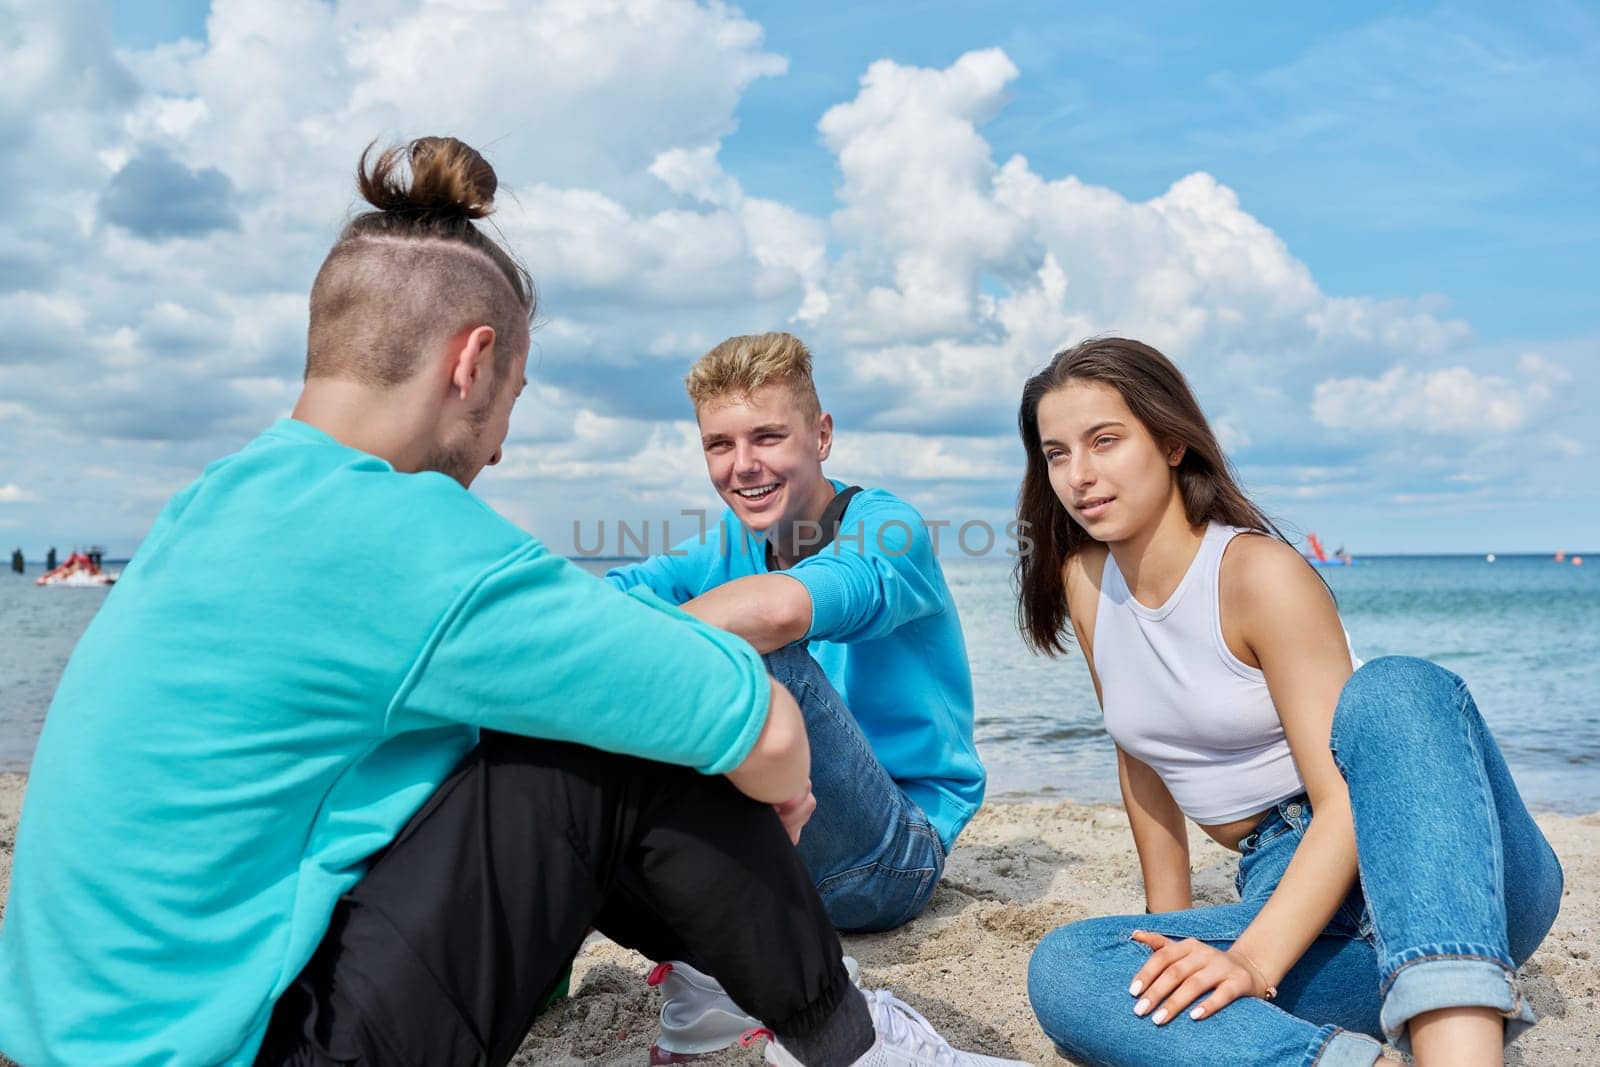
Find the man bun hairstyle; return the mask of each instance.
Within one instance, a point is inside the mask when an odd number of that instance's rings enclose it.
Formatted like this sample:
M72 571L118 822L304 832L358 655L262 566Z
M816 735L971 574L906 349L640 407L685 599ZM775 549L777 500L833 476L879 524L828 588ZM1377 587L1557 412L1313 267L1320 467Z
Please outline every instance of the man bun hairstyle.
M380 387L404 383L418 370L425 350L462 330L488 324L496 331L496 375L508 369L515 353L523 349L538 300L532 278L506 247L475 224L492 213L498 179L491 165L472 147L453 137L423 137L372 155L377 143L369 144L358 162L357 187L371 208L348 221L320 269L311 292L306 377L345 378Z
M391 146L383 151L369 172L367 161L376 143L368 144L358 165L358 185L363 198L381 214L420 221L427 217L436 218L444 229L457 219L473 220L486 217L493 211L493 199L499 182L493 168L478 152L454 137L422 137L404 146ZM411 172L409 183L402 172L401 162L408 158Z
M789 387L797 404L813 422L821 415L821 406L813 381L811 355L803 342L793 335L781 331L759 334L735 336L722 342L696 361L685 379L686 390L697 411L704 405L723 399L744 399L766 384L781 383Z

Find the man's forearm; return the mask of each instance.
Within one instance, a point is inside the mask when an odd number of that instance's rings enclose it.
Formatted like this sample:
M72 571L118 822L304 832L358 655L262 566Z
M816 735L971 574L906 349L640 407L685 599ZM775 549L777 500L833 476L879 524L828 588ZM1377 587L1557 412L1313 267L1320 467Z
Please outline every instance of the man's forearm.
M726 775L736 788L753 799L773 804L790 801L809 789L810 750L803 717L793 697L776 680L768 678L771 692L767 719L756 742L742 763Z
M793 577L780 574L746 576L726 583L684 603L682 610L712 625L742 637L761 653L765 654L804 638L811 625L811 603L806 587Z

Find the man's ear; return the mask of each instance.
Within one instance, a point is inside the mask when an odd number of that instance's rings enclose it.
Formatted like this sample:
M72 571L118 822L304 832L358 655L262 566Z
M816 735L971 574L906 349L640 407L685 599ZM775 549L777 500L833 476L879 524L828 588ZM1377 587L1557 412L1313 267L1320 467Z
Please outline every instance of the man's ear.
M449 362L451 391L457 394L460 399L466 400L473 390L480 382L492 379L495 336L495 330L487 325L478 325L458 334L452 342L452 351Z
M830 414L823 412L818 417L819 449L819 461L826 461L830 456L833 433L833 422Z

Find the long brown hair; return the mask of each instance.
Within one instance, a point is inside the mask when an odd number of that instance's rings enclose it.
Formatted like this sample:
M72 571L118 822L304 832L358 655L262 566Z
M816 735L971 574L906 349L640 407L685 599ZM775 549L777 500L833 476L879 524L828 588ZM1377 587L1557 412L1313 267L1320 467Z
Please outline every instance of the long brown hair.
M1040 438L1037 407L1045 396L1074 381L1096 382L1117 390L1134 415L1162 446L1181 442L1185 451L1174 473L1191 526L1214 522L1260 531L1288 543L1288 539L1244 493L1233 470L1182 372L1158 350L1133 339L1107 338L1086 341L1057 353L1045 369L1029 379L1023 390L1018 423L1027 463L1018 498L1018 515L1033 547L1019 555L1013 572L1018 598L1017 621L1025 641L1033 650L1050 655L1066 651L1071 635L1062 572L1066 560L1094 540L1069 515L1052 488Z
M358 163L357 186L372 209L350 219L324 261L311 291L306 377L345 377L385 387L406 381L417 370L420 347L435 336L477 322L496 329L496 375L511 366L513 352L524 345L538 299L531 276L503 244L482 231L475 222L491 215L498 182L494 169L475 149L453 137L425 137L385 149L368 165L375 145L369 144Z

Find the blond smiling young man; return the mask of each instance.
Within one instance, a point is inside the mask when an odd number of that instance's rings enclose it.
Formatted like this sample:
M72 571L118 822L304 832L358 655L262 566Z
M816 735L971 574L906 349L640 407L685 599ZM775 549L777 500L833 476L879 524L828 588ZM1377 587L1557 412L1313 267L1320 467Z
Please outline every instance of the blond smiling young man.
M982 801L986 776L974 746L970 673L959 619L921 514L887 490L850 488L822 473L833 442L833 419L821 409L805 344L785 332L728 338L697 361L687 378L711 484L728 507L716 526L658 556L611 571L607 578L622 590L644 586L702 620L743 637L764 655L768 669L800 702L813 755L810 789L777 806L787 821L807 818L797 847L835 925L847 931L885 931L910 921L928 905L952 844ZM657 1062L711 1050L736 1036L742 1018L711 981L677 962L668 974Z

